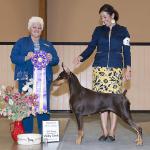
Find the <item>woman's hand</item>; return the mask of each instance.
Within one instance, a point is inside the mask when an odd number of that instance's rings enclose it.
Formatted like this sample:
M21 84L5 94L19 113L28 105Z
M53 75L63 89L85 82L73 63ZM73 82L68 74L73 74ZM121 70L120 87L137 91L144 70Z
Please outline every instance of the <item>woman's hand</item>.
M77 57L73 60L73 62L76 66L77 65L80 63L83 58L81 57L83 56L79 56Z
M47 58L50 62L52 59L52 55L49 53L47 53Z
M128 65L124 72L124 80L126 81L127 80L131 80L131 67L129 66Z
M30 60L34 55L34 53L32 52L28 52L27 56L25 56L25 61Z

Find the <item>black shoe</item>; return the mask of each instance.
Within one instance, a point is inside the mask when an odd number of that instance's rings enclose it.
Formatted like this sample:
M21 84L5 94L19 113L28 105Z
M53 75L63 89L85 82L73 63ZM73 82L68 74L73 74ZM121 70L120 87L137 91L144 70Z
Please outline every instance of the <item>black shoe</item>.
M106 141L108 137L103 135L101 137L100 136L98 140L101 141Z
M108 136L108 141L112 141L111 142L115 141L115 137L111 136Z

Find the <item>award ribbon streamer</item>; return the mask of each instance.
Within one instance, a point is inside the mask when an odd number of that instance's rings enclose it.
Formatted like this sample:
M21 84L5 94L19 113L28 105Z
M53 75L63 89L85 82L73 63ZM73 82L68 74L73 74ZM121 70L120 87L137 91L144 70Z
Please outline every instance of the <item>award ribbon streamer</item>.
M32 59L31 60L34 66L33 77L33 93L37 95L38 96L37 101L38 105L33 109L37 110L35 111L41 114L42 113L48 112L47 111L47 98L46 77L46 67L49 62L49 61L46 56L48 54L44 51L37 51L33 53L35 54L34 55Z

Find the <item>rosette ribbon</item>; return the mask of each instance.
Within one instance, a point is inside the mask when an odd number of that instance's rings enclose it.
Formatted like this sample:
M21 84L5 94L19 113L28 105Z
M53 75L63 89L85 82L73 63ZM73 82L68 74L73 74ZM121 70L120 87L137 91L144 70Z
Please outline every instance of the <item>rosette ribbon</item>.
M38 105L34 107L35 111L41 114L42 113L48 112L47 111L47 98L46 77L46 67L49 62L49 60L46 55L48 54L44 51L36 51L35 50L34 55L31 60L33 65L34 65L33 78L33 93L37 95L38 96L37 101Z

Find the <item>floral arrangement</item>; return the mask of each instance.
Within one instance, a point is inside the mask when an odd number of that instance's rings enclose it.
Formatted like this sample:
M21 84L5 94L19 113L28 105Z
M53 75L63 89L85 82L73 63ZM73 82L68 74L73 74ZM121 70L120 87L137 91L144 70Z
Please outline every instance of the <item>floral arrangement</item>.
M19 92L15 92L14 88L9 86L6 87L2 85L0 85L0 115L5 117L9 117L7 118L10 119L14 121L18 121L23 119L24 118L29 116L30 114L34 115L37 113L32 108L37 105L36 102L37 96L32 94L30 89L29 92L24 92L20 94ZM27 84L25 90L28 90L29 84Z

